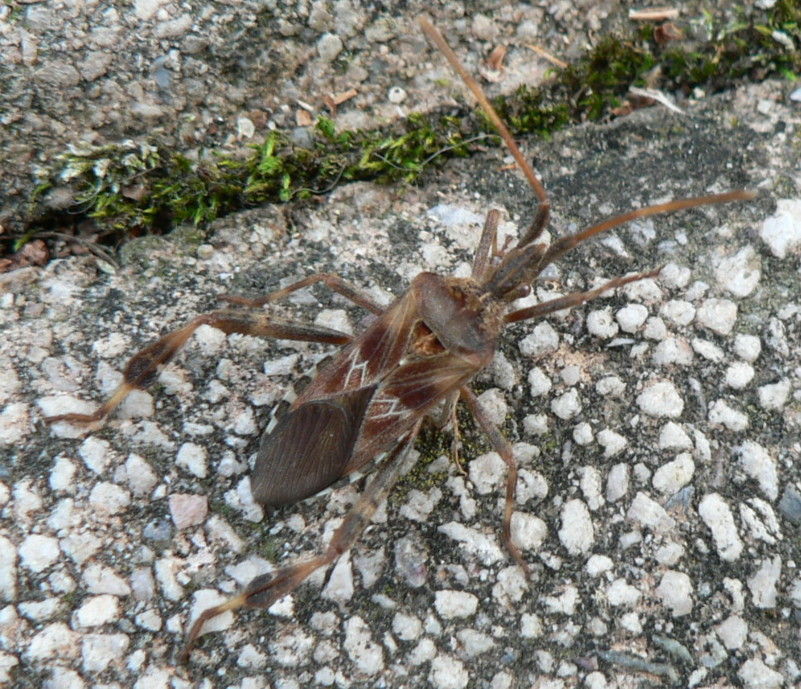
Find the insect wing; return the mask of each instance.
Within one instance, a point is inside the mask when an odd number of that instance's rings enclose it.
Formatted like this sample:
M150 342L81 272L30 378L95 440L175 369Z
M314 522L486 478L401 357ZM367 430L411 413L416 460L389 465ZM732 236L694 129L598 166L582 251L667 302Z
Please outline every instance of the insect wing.
M361 430L365 412L375 392L375 386L368 386L334 398L309 401L286 413L278 423L272 433L263 437L251 480L253 496L261 505L274 506L289 504L311 496L328 487L343 475Z

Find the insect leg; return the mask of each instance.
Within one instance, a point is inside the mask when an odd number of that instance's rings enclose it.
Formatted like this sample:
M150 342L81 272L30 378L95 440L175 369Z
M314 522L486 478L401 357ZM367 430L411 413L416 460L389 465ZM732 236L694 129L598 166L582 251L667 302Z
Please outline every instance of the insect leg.
M250 298L233 295L226 295L222 297L225 301L250 307L259 307L268 303L272 303L284 298L294 292L304 288L321 282L334 291L361 307L377 315L384 313L385 308L377 303L360 289L334 274L318 273L301 280L286 287L258 298Z
M505 317L505 322L510 323L530 319L539 318L552 313L583 304L598 297L605 292L632 282L656 276L661 271L661 267L651 271L625 276L616 277L595 289L582 292L573 293L529 307L508 313Z
M123 381L107 400L92 414L68 413L46 418L49 423L64 421L78 423L91 423L103 419L127 397L133 390L146 388L154 382L161 368L174 358L192 334L203 324L218 328L227 334L236 333L280 339L339 344L348 344L353 337L336 330L304 323L272 318L268 313L240 310L222 310L200 315L178 330L172 331L146 347L133 356L124 369Z
M194 620L181 653L181 659L186 662L195 641L200 635L205 622L224 612L244 607L264 609L269 607L278 600L298 587L315 571L332 564L356 542L369 524L377 509L404 471L408 452L412 447L420 426L419 421L380 464L374 476L354 506L345 516L343 522L336 531L324 553L308 560L284 567L274 572L258 576L250 582L242 593L217 606L205 610Z
M468 387L464 386L460 390L461 397L465 402L494 449L507 465L507 478L505 506L502 529L503 540L510 553L526 574L530 574L529 568L522 556L520 549L512 542L511 533L511 520L515 502L516 488L518 473L517 465L512 446L493 422L475 395Z
M488 212L480 240L474 258L472 268L472 276L478 283L483 283L492 259L496 254L497 248L497 231L500 215L500 211L492 209Z

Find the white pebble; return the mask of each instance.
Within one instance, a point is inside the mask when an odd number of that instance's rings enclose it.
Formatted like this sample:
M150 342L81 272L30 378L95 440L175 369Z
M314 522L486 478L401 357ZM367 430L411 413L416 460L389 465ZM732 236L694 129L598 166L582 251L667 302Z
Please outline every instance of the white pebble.
M661 428L658 443L659 449L675 449L679 450L690 449L693 447L692 441L682 427L674 422L669 421Z
M561 525L558 534L561 543L571 555L580 555L587 552L592 548L594 541L594 528L588 507L584 502L578 499L574 499L565 503L562 508L560 517Z
M735 454L739 456L740 464L747 475L757 481L763 493L771 500L775 500L778 496L778 486L777 465L775 461L765 448L753 441L746 441L735 449Z
M604 429L597 434L598 443L604 448L604 457L608 458L617 455L627 446L628 442L627 438L615 432L608 429Z
M113 458L110 444L108 441L89 436L78 448L78 453L81 457L88 468L99 475L103 474Z
M663 465L654 473L652 481L653 486L661 493L666 496L673 495L689 483L693 478L695 466L690 454L685 452L680 454L674 460Z
M595 388L598 393L603 396L614 396L618 397L622 396L626 389L626 385L618 376L609 376L599 380L596 384Z
M542 623L538 615L531 613L524 613L521 617L521 637L527 639L536 638L542 635L543 631Z
M523 427L526 433L530 435L545 435L548 431L548 417L544 414L530 414L525 416L523 422Z
M527 378L530 388L530 394L534 397L540 396L548 393L552 387L552 383L549 377L538 367L534 367L529 373Z
M685 339L677 337L669 337L662 340L654 349L652 355L652 360L656 365L663 366L678 365L687 366L693 363L694 357L692 349Z
M317 52L322 61L328 63L333 62L343 49L344 45L341 39L336 34L330 33L324 33L317 42Z
M53 537L37 534L31 534L26 537L19 546L19 554L22 566L34 572L42 572L56 562L59 557L60 552L58 540Z
M178 451L174 462L180 467L197 477L204 478L208 475L208 460L207 451L205 447L191 442L187 442L182 444Z
M689 282L692 272L687 266L683 266L673 263L668 263L662 269L659 274L659 280L665 286L670 289L679 289L685 287Z
M74 481L77 468L74 463L64 456L59 456L56 460L50 472L49 479L50 488L55 492L62 492L72 493L76 490Z
M530 551L537 550L541 547L548 535L548 529L546 523L540 518L534 515L524 512L515 511L512 515L511 524L511 538L513 543L522 551Z
M738 677L742 680L744 689L780 689L786 685L782 674L766 665L760 658L754 658L744 662L737 673Z
M695 317L696 311L695 307L689 302L680 300L670 300L660 308L660 315L676 325L683 326L689 325Z
M618 333L619 328L612 315L610 308L591 311L587 316L586 322L587 328L590 334L596 337L604 339L610 339Z
M508 405L504 392L498 388L491 388L481 393L478 397L478 401L495 425L499 427L503 426L506 420L508 413Z
M718 283L727 291L737 297L745 297L752 293L761 278L761 261L751 246L746 246L736 253L723 259L717 267L715 272Z
M462 653L469 659L475 658L491 650L495 646L495 642L491 636L473 629L465 629L459 631L456 636L460 644Z
M56 658L60 661L76 657L78 652L78 645L77 641L80 635L72 631L63 622L57 622L49 625L33 636L28 643L26 656L35 663L52 658Z
M737 390L745 388L750 383L753 378L755 373L754 368L748 363L743 361L741 362L735 362L728 366L724 378L726 385Z
M410 641L418 639L422 633L422 625L419 619L413 615L398 612L393 616L392 627L393 632L401 641Z
M656 561L665 566L672 566L679 562L685 551L683 546L674 542L669 542L657 549L655 556Z
M605 496L608 502L615 502L623 497L627 494L629 486L629 477L630 469L628 463L620 463L615 465L610 469L607 481Z
M124 579L119 576L116 572L109 567L97 562L89 564L82 573L82 580L84 585L89 593L96 594L107 594L119 596L126 596L131 594L131 588Z
M209 589L201 589L194 593L188 621L186 627L189 628L204 610L224 602L229 598L222 595L217 591ZM223 631L229 628L234 622L234 614L230 611L226 611L206 621L201 628L201 635L213 632Z
M582 408L581 401L577 391L572 388L551 401L551 409L556 416L564 420L572 418L578 414Z
M470 675L463 663L459 660L449 655L437 655L431 662L431 670L428 678L432 687L436 689L462 689L468 685L470 679Z
M657 593L663 605L671 610L673 617L680 617L688 614L692 611L693 605L692 593L693 589L691 581L688 575L682 572L672 570L668 570L663 576L657 589Z
M758 397L760 408L767 410L778 410L785 406L791 389L791 384L789 379L783 379L777 383L765 385L758 388Z
M371 676L381 672L385 667L383 650L382 646L374 641L371 636L369 627L360 616L352 616L345 624L345 636L343 644L343 648L356 667L358 671Z
M592 442L594 437L592 428L588 422L581 422L573 430L573 439L577 444L582 446L587 445Z
M651 416L660 417L676 418L680 416L684 407L684 402L673 383L666 381L662 381L648 385L637 397L637 404L643 412Z
M129 492L116 484L109 482L102 482L95 485L89 495L89 503L96 516L101 518L112 516L124 511L131 504L131 496Z
M595 577L613 569L614 563L610 557L596 554L589 557L586 564L586 570L589 575Z
M452 590L444 590L435 592L435 608L440 617L444 619L453 619L467 617L475 614L478 606L478 598L473 594L468 592Z
M620 309L614 314L618 324L623 331L627 333L634 333L638 331L640 327L644 324L648 316L648 309L644 306L640 304L630 304Z
M137 496L144 496L150 493L155 487L159 480L156 473L147 461L137 454L132 453L128 457L124 465L125 473L125 479L132 493Z
M720 335L728 335L732 330L737 318L737 306L734 302L724 299L710 298L705 300L698 309L697 314L697 322L702 326L707 328Z
M748 625L742 617L734 613L721 623L715 628L718 635L725 647L729 650L739 650L746 641L748 633Z
M556 350L559 345L559 336L552 326L545 321L536 325L533 332L522 339L519 343L519 348L522 355L529 357L538 357L542 355Z
M720 557L727 562L737 561L744 547L738 533L731 510L723 498L717 493L706 494L699 504L698 511L706 526L711 530L716 549Z
M104 594L91 597L79 607L75 614L75 618L78 626L86 628L101 626L115 620L119 617L119 599L115 596L108 594Z
M594 511L601 507L604 502L601 487L602 481L600 472L595 466L586 466L579 469L580 477L580 487L585 500L590 509Z
M390 88L388 95L389 102L393 104L398 105L405 101L407 94L403 88L396 86Z
M14 544L6 537L0 535L0 598L7 601L15 601L17 593L17 549Z
M103 673L113 661L123 658L129 646L129 639L126 634L118 633L116 634L86 634L81 641L82 666L84 671L90 673Z
M623 579L617 579L607 586L606 595L609 604L615 607L633 607L638 604L642 594L637 588L629 584Z
M667 335L667 328L662 318L658 317L651 317L647 319L643 332L644 337L653 340L663 340Z
M469 553L476 555L484 565L489 566L504 559L505 555L498 544L496 539L476 529L471 528L457 522L450 521L438 527L438 531L458 541L463 548Z
M692 343L692 347L695 352L707 360L714 363L720 363L726 358L724 352L719 346L708 340L700 338L693 338Z
M761 342L758 336L743 334L736 334L734 344L734 350L735 354L745 361L750 362L754 362L759 356L761 352Z
M551 615L566 615L570 616L574 614L576 606L580 601L580 597L577 588L574 586L566 585L559 596L546 596L541 599L545 606L547 613Z
M769 247L774 256L781 259L785 258L787 254L796 250L801 244L801 199L779 199L777 203L777 210L776 214L764 220L760 232L760 237Z
M626 515L627 519L633 521L642 527L658 531L665 531L671 529L676 523L666 512L663 507L643 492L639 492L634 498Z
M171 494L169 497L169 506L171 517L177 529L183 529L200 524L204 521L208 512L208 500L207 496L191 494Z
M716 400L710 406L708 415L709 421L715 424L720 424L732 431L742 431L748 428L749 424L747 415L732 408L728 403L723 400Z
M764 609L770 609L776 607L777 599L777 586L781 573L782 561L780 556L776 554L775 558L763 559L759 568L752 577L748 579L747 584L753 598L753 603L757 608Z

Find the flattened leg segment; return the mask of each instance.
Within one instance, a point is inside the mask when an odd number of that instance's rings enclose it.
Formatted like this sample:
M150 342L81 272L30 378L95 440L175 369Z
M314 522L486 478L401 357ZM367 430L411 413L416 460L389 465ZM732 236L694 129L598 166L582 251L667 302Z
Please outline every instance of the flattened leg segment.
M202 325L208 325L229 334L235 333L279 339L338 344L347 344L352 340L351 336L336 330L294 321L272 318L269 314L257 311L235 310L216 311L198 316L185 326L166 335L146 347L133 356L124 369L123 381L107 400L92 414L69 413L46 418L49 423L64 421L79 423L90 423L102 420L134 390L147 388L154 382L161 368L175 357L193 333Z

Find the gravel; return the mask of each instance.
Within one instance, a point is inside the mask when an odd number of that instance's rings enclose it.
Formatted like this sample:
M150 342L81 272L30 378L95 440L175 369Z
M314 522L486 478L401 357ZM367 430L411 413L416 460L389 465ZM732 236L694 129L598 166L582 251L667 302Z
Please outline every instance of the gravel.
M316 203L252 209L223 219L197 246L176 237L132 245L125 268L108 275L89 257L73 255L4 282L0 303L0 510L0 683L56 689L130 685L136 689L331 686L603 686L635 684L652 671L694 686L791 687L801 679L797 631L801 603L797 530L801 521L799 337L797 149L791 145L801 117L784 84L767 83L682 103L686 117L651 109L524 144L553 198L554 238L636 205L742 187L760 189L757 201L668 216L615 233L616 242L587 244L554 266L529 300L587 289L612 276L665 265L663 273L582 307L507 329L498 366L479 376L476 386L517 451L521 474L511 530L532 572L528 580L513 563L500 538L505 468L468 422L462 429L466 475L450 459L450 441L418 447L425 458L403 482L358 545L326 581L322 573L267 611L226 613L213 621L185 668L177 657L191 618L275 567L318 552L359 494L360 484L339 487L323 499L266 512L251 500L248 467L275 404L331 351L328 347L263 341L202 328L154 387L90 430L42 422L43 414L92 410L116 383L128 357L157 336L216 306L218 293L263 293L316 271L335 271L386 303L422 270L465 271L487 208L502 208L504 233L527 227L532 194L498 151L451 164L416 188L344 185ZM240 121L260 108L278 123L293 122L295 104L357 84L372 107L344 107L338 125L373 121L449 101L448 72L404 16L400 21L350 2L300 4L270 25L269 37L284 37L254 70L253 45L260 42L256 6L203 7L142 0L125 7L22 4L26 24L0 40L15 47L2 153L10 194L30 186L31 173L68 140L117 140L159 126L200 146L218 137L233 149L265 133ZM597 29L607 3L563 3L458 15L439 9L472 70L490 42L510 36L547 44L556 18ZM316 287L275 308L280 315L360 330L365 314ZM535 54L515 49L502 88L546 70ZM35 84L43 104L33 113L22 82Z

